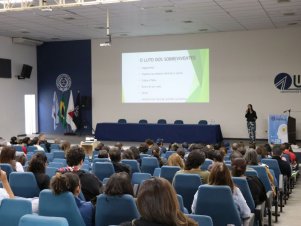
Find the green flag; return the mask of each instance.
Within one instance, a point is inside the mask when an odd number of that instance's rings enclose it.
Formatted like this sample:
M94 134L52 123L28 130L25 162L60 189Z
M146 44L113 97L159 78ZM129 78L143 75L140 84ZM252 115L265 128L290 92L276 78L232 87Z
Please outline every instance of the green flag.
M63 92L60 102L60 106L59 106L60 111L59 118L60 116L60 121L63 127L66 128L67 123L66 122L66 102L65 97Z

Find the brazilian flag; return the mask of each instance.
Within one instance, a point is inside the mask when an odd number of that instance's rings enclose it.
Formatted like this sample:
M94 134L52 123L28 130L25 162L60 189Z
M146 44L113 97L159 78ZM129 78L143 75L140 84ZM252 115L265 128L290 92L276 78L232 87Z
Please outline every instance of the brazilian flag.
M66 120L66 100L63 92L60 102L59 109L59 115L60 121L63 127L66 128L67 125Z

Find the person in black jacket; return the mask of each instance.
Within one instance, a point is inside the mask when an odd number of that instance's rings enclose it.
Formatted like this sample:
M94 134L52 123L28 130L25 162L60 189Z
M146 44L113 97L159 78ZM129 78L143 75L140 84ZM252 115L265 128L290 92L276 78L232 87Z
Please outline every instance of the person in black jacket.
M291 170L291 166L290 166L289 162L285 161L281 159L282 151L284 150L282 150L280 145L275 145L272 149L272 154L273 154L272 158L277 160L282 175L283 174L285 176L290 177L292 172Z
M255 143L256 137L256 123L257 115L255 110L254 112L252 105L250 104L248 104L248 109L246 111L245 117L247 120L247 126L250 140L250 144Z

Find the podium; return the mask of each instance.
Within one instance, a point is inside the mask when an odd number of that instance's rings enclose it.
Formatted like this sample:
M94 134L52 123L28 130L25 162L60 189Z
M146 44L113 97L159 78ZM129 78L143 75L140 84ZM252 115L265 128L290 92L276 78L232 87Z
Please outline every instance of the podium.
M95 148L96 148L99 143L99 141L88 142L84 142L84 141L80 143L81 147L84 149L85 153L85 155L89 157L91 160L93 156L93 152Z
M271 115L269 116L268 125L268 139L269 143L273 144L292 143L294 144L296 141L296 119L287 115Z

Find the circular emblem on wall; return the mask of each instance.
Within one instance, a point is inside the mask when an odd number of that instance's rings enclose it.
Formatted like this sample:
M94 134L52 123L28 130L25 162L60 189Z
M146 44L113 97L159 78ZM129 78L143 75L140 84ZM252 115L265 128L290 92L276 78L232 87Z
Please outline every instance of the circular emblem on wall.
M56 85L59 90L63 92L68 91L70 88L72 83L71 80L70 76L67 74L61 74L57 77L56 81Z
M280 73L275 77L274 82L275 86L279 89L281 90L285 90L289 89L292 84L292 79L290 75L286 73Z

